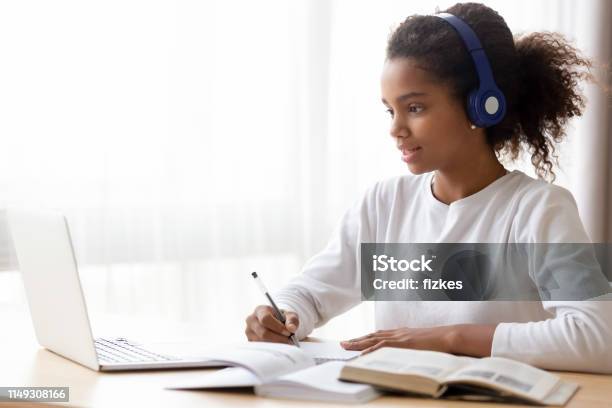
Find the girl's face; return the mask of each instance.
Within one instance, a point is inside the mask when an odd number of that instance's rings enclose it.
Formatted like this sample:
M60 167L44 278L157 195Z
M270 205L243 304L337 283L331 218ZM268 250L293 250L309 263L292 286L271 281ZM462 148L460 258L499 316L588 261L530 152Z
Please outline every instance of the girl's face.
M381 80L382 100L391 115L391 124L390 133L402 154L402 158L414 175L437 170L451 171L462 163L466 163L484 141L484 134L472 129L461 102L451 95L449 88L443 84L435 83L425 70L417 67L414 60L407 58L396 58L385 62Z

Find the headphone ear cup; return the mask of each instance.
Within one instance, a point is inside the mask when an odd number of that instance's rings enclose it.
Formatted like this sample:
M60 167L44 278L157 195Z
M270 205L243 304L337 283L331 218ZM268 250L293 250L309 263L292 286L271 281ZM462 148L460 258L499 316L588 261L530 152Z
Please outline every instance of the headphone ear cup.
M486 128L492 126L500 122L505 115L506 105L504 96L502 92L496 89L491 89L484 91L477 90L471 91L468 95L467 105L468 117L475 126ZM492 109L491 113L487 112L487 102L490 97L490 109Z
M471 123L479 127L483 127L483 122L480 117L478 113L478 90L471 90L467 97L467 114L469 119Z
M488 126L492 126L497 124L502 121L505 116L506 112L506 103L504 94L499 89L495 88L482 97L482 109L487 117Z

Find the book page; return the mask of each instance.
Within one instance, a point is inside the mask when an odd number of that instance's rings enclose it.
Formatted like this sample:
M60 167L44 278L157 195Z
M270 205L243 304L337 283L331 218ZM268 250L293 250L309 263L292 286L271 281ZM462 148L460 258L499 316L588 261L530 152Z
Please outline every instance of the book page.
M479 383L489 385L497 389L503 390L513 394L540 401L545 399L557 385L559 381L558 377L543 370L538 369L527 364L508 359L496 357L491 357L478 360L466 367L449 376L448 382L458 382L465 381Z
M411 374L426 377L434 380L440 382L444 380L446 376L478 360L470 357L460 357L445 353L438 352L395 348L382 348L372 353L359 358L349 363L352 366L373 370L397 374Z
M566 404L568 400L572 397L579 387L578 384L562 381L555 388L543 401L546 405L556 405L561 406Z

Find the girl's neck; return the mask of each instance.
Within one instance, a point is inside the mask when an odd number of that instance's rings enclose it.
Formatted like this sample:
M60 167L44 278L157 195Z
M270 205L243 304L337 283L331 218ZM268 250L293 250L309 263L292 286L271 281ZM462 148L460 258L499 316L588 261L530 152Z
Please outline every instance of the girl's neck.
M474 160L464 165L460 168L456 168L452 170L439 169L435 171L433 179L432 191L436 199L448 205L453 202L469 196L483 189L498 179L504 176L507 172L503 165L498 161L493 152L491 152L494 157L482 160Z

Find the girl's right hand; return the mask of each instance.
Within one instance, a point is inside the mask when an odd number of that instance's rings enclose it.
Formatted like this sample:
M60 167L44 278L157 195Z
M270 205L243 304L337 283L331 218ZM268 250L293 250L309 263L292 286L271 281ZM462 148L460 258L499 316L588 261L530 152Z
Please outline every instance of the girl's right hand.
M246 325L245 333L249 341L259 341L274 342L292 344L289 338L289 336L297 331L299 324L299 319L296 313L282 310L285 316L286 322L284 325L277 319L272 306L261 305L256 307L254 311L245 319Z

